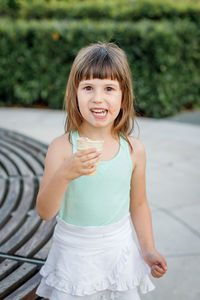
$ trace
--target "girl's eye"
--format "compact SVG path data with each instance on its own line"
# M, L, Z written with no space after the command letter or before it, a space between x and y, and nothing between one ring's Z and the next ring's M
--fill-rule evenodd
M85 89L84 90L88 91L92 90L92 87L91 86L87 86L83 88Z
M111 87L106 87L107 92L108 91L112 91L114 89Z

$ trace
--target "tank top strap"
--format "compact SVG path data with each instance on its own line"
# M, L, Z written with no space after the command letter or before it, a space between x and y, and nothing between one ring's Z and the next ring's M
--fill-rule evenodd
M78 137L78 131L72 131L70 132L73 148L73 153L77 152L76 141L76 140Z
M124 139L122 132L121 134L120 132L120 147L125 150L123 151L125 152L129 162L130 171L132 172L133 168L133 166L130 150L128 142Z
M120 144L125 150L127 154L130 154L129 146L127 141L126 141L122 135L120 135Z

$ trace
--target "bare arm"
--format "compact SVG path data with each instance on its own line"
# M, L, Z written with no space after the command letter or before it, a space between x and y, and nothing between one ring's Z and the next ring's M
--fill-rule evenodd
M130 138L134 151L132 155L133 164L135 165L133 172L131 181L130 204L130 212L132 220L138 239L141 248L142 254L144 259L151 269L151 273L153 276L158 278L164 275L167 269L167 264L164 257L155 249L153 234L152 225L152 221L150 209L147 201L146 192L146 157L145 150L143 144L139 140Z
M130 210L131 216L136 232L140 245L142 251L145 251L154 249L154 241L153 236L151 215L146 195L146 180L145 176L146 164L146 158L145 151L144 147L140 141L137 141L133 146L135 151L134 152L135 167L132 176L131 184L130 203Z
M51 218L56 214L59 209L63 195L69 183L64 177L62 173L62 169L61 167L63 163L64 159L63 153L61 149L61 144L62 144L61 140L58 138L51 143L48 149L45 160L44 172L42 180L39 191L37 196L36 203L37 211L41 218L47 220Z
M74 179L83 175L87 175L95 171L94 163L98 160L100 154L94 149L86 150L82 151L72 154L72 146L68 141L66 135L61 137L56 138L50 145L48 149L45 161L44 173L40 187L37 197L36 202L37 211L41 218L45 220L48 220L55 216L59 209L65 192L68 187L69 183Z

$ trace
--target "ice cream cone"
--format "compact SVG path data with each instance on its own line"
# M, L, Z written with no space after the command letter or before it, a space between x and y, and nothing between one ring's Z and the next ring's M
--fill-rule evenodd
M96 148L97 151L101 152L103 150L103 146L104 142L103 140L91 140L85 137L78 137L76 143L77 141L77 151L88 150L86 149ZM96 170L92 173L87 175L91 176L89 175L95 175L97 170L98 165L98 161L95 165L96 165Z

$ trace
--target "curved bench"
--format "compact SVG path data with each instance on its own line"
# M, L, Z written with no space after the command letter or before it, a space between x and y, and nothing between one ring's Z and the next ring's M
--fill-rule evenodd
M42 299L35 295L35 290L41 278L40 277L39 271L45 260L49 251L53 230L56 222L55 218L49 221L43 221L38 215L35 208L36 198L43 173L44 161L47 150L47 145L19 133L1 128L0 129L0 282L0 299L12 300L27 299Z

